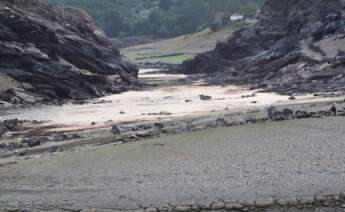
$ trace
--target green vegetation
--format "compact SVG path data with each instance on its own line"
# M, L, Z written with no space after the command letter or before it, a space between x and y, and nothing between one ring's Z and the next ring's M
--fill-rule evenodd
M154 37L172 37L184 34L192 33L196 31L200 31L208 27L215 29L230 22L230 16L235 13L239 13L245 15L245 17L254 17L258 9L262 4L264 0L96 0L48 0L51 4L66 5L79 7L87 11L94 19L97 25L105 31L110 37L123 37L144 35Z
M235 24L228 25L223 27L216 31L212 31L209 29L203 30L203 31L180 36L168 39L160 39L154 42L147 43L145 44L135 45L121 49L121 53L131 60L131 61L144 63L145 62L155 63L159 62L177 64L179 64L188 59L192 58L196 55L205 52L213 50L215 48L217 41L222 40L226 40L230 36L236 31L250 25L242 21Z
M143 63L147 62L150 63L159 63L157 62L172 64L180 64L184 61L192 58L196 55L190 54L178 53L180 54L170 54L166 55L162 54L158 55L146 55L143 57L136 57L139 55L131 54L125 55L128 57L133 61Z

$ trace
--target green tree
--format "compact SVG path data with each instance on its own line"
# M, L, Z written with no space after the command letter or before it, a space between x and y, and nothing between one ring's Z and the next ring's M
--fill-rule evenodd
M258 9L258 8L255 4L251 3L247 5L243 8L243 12L245 16L250 17L255 17L257 13Z
M107 34L108 35L112 37L117 37L120 31L122 30L123 24L124 21L119 13L115 11L107 11L102 21L103 21L103 26L104 30Z
M258 8L262 5L264 0L47 0L53 4L64 5L78 7L84 9L94 18L96 25L105 31L107 35L114 37L121 36L134 36L143 35L157 37L170 37L193 32L213 25L213 29L218 29L214 23L226 24L227 20L223 19L224 14L229 15L235 13L241 13L248 17L254 17ZM143 11L151 11L149 17L143 16Z
M159 5L158 5L160 9L165 10L165 11L170 9L174 4L175 3L174 0L160 0L159 3Z

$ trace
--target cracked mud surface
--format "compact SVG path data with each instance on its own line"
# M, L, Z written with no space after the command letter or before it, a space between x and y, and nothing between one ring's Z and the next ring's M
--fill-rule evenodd
M258 198L270 197L280 199L319 195L338 194L345 191L345 140L344 117L335 118L295 120L226 128L209 129L205 131L163 137L136 143L117 146L109 145L70 152L64 152L51 155L46 153L39 158L20 161L16 164L0 167L0 207L38 209L67 208L77 209L88 208L133 209L141 207L161 207L168 204L177 205L208 205L214 201L251 202Z

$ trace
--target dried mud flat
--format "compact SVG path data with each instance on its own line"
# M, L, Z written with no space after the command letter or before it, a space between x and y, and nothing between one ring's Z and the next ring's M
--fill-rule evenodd
M344 106L342 95L338 94L296 96L295 101L286 96L260 92L243 87L206 85L197 78L191 79L184 75L170 75L163 73L142 73L142 79L149 85L142 91L135 91L94 100L81 104L71 104L60 106L46 106L2 111L1 120L14 118L43 121L32 125L37 130L55 132L76 132L93 142L75 141L66 141L63 151L41 151L33 149L32 154L16 154L0 159L0 210L15 209L65 211L96 211L91 209L96 207L98 211L137 210L150 212L163 211L237 210L250 211L343 211L345 186L344 153L344 130L345 118L340 116L336 117L305 119L280 122L260 122L260 117L266 116L265 108L271 105L284 108L311 110L328 110L332 103L337 101L340 108ZM120 145L111 132L111 127L123 124L181 122L192 119L193 129L154 138L148 137L137 142ZM235 122L241 122L241 118L246 117L246 125L227 127L211 124L220 121L218 117L236 119ZM29 134L24 132L8 133L0 142L11 142ZM212 96L206 101L201 99L199 95Z
M20 108L11 108L5 107L0 110L0 157L5 157L36 154L44 152L54 152L86 145L101 145L111 143L125 143L170 134L176 134L188 131L197 131L215 127L231 126L267 121L267 108L274 106L280 109L288 108L296 112L302 111L297 118L308 118L327 117L331 115L328 111L333 103L337 102L340 116L345 115L345 102L343 93L308 94L290 97L251 89L245 86L221 85L211 85L204 83L202 75L187 75L169 74L165 71L143 69L140 73L140 78L145 86L141 91L132 91L116 95L112 95L86 101L68 103L61 105L42 105Z
M68 131L101 128L114 124L130 122L166 120L184 117L202 116L224 111L244 111L247 109L265 108L271 105L282 105L327 102L343 100L343 95L336 95L329 98L322 96L305 95L297 96L294 101L289 100L289 96L279 95L272 93L262 93L258 90L251 90L245 86L236 86L228 85L224 86L216 85L209 85L203 82L198 76L190 77L186 75L181 75L162 73L155 73L154 70L141 70L141 80L147 85L146 88L140 91L131 91L116 95L112 95L97 99L93 99L89 101L65 104L60 106L54 105L43 105L26 108L6 109L0 110L0 121L11 119L27 120L31 121L35 120L43 122L40 126L47 128L53 131ZM200 95L210 96L212 98L208 101L204 101L200 99Z
M190 132L178 135L168 136L120 146L113 144L51 154L43 154L30 159L21 158L14 163L9 162L0 168L0 208L17 208L35 210L66 210L75 211L92 208L109 209L109 211L142 209L148 211L156 211L165 207L177 211L183 207L191 210L192 206L207 209L218 206L218 210L224 210L226 203L245 211L268 207L267 211L274 211L274 207L287 207L286 211L301 211L294 207L301 207L308 211L313 211L313 207L325 207L323 211L342 211L345 176L344 162L345 158L343 151L345 147L344 130L345 119L341 117L334 118L295 120L280 122L260 123L251 125L228 128L217 128L199 132Z

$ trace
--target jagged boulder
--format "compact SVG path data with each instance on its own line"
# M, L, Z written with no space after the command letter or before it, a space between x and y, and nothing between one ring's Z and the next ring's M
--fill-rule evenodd
M0 100L15 103L32 103L36 102L69 99L82 99L101 96L110 93L115 93L127 90L137 85L138 70L136 66L122 59L118 50L107 37L102 34L94 25L91 18L82 10L70 7L54 7L41 0L0 0Z
M22 123L22 122L17 119L12 119L14 120L8 120L0 121L0 139L6 132L10 131L14 131L17 127L18 125Z
M210 81L221 83L244 83L253 84L283 93L323 91L345 90L344 64L345 36L345 0L267 0L262 9L256 24L236 32L225 42L218 43L214 51L197 56L196 59L187 61L182 65L181 71L185 73L208 73Z

